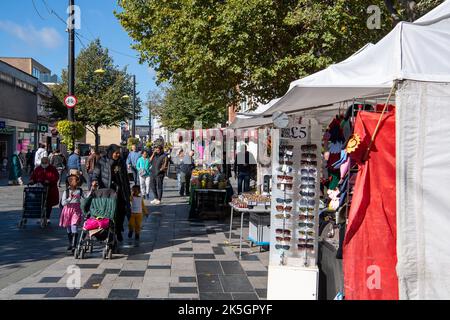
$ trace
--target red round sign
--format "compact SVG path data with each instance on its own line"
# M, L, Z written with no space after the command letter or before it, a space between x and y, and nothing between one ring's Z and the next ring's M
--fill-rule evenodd
M64 104L65 104L67 108L71 108L75 107L78 101L75 95L69 95L64 98Z

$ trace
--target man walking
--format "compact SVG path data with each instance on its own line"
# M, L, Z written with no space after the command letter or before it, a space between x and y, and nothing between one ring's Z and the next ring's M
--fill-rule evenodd
M76 148L73 153L69 156L67 163L68 171L69 171L69 175L75 175L79 176L82 175L81 166L80 148Z
M45 144L39 143L39 147L35 154L34 161L34 166L35 168L41 165L41 162L42 158L47 157L48 157L48 154L45 148L46 146Z
M179 168L180 182L180 186L179 193L180 191L180 196L185 196L183 195L189 196L190 190L190 181L192 174L192 172L195 167L195 165L193 159L194 152L192 149L189 153L184 156Z
M153 204L160 205L163 193L163 181L165 176L168 169L168 160L167 156L163 151L163 146L159 145L156 146L152 155L150 159L151 167L151 172L150 185L155 199L150 203Z
M32 170L33 172L34 164L34 157L33 153L31 149L28 149L28 150L25 157L26 157L26 173L31 174Z
M128 155L126 163L127 163L128 169L132 171L133 175L134 183L134 185L138 185L138 174L136 166L137 164L138 159L141 157L141 153L137 151L136 152L137 148L135 144L134 143L131 147L131 151L132 150Z
M66 161L63 155L61 154L59 149L58 149L56 150L55 150L52 157L50 161L50 164L56 168L59 175L58 183L58 187L62 186L61 185L62 176L66 166Z
M246 192L250 191L250 178L253 167L255 167L254 163L256 163L254 159L251 155L247 149L247 146L242 146L239 153L236 155L235 160L234 169L235 177L238 181L238 194L241 194L242 192Z
M93 148L92 147L88 158L86 162L86 169L88 176L88 185L89 189L91 188L92 184L94 171L96 164L100 158L100 153Z

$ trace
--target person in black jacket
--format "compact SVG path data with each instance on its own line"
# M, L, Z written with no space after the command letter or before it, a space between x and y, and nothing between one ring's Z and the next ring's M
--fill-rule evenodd
M185 196L183 195L189 196L190 190L190 182L192 174L192 172L195 167L194 161L193 158L194 152L192 149L188 154L183 157L182 161L179 166L180 182L180 189L179 191L181 196Z
M107 151L107 155L100 158L96 164L93 174L93 180L92 184L96 186L97 182L99 188L109 188L115 190L117 194L117 209L115 222L117 238L119 241L123 241L122 233L124 230L123 226L126 215L129 217L131 213L129 204L131 192L125 163L120 155L120 147L113 144L108 147Z
M161 202L163 191L163 181L165 176L168 169L169 160L166 153L165 154L163 150L163 146L157 145L154 149L152 156L150 157L151 169L150 186L155 199L150 203L153 204L159 205Z

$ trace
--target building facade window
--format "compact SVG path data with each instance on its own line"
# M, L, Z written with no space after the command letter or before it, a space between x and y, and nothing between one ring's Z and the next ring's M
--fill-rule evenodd
M37 78L39 79L40 78L40 74L41 74L39 70L40 69L38 69L34 67L32 69L32 75Z

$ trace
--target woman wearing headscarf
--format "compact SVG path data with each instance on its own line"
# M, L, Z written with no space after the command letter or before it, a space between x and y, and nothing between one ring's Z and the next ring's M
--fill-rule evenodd
M21 162L19 156L20 153L21 152L17 151L12 155L10 164L11 163L9 175L9 185L20 184L18 185L23 185L22 176L22 167Z
M53 207L59 203L59 191L57 183L59 179L59 175L57 169L51 165L48 157L43 157L40 161L40 165L36 167L31 176L29 182L30 185L37 183L43 184L48 187L47 199L46 204L46 216L47 220L50 219L51 212Z
M108 147L106 156L101 157L96 164L93 174L93 185L98 183L99 188L109 188L115 190L117 194L117 209L115 222L117 238L119 241L123 241L122 232L124 231L123 226L125 217L130 215L129 199L131 194L126 165L121 156L120 147L114 144Z

